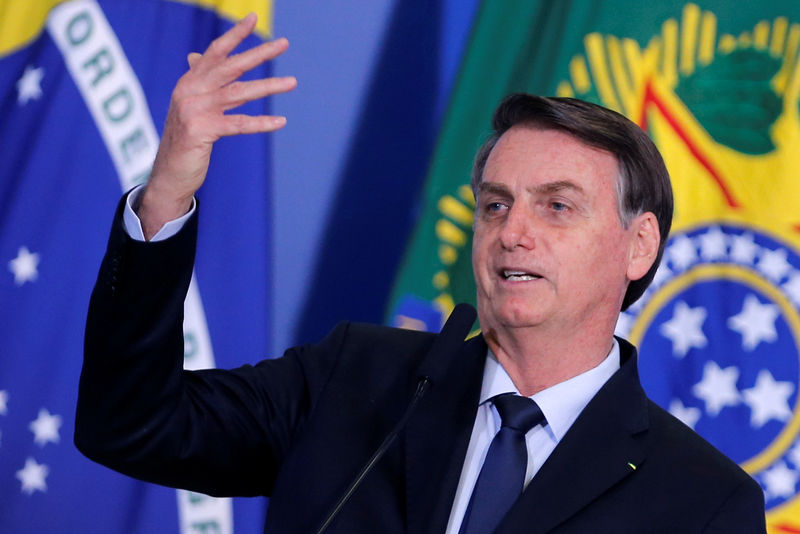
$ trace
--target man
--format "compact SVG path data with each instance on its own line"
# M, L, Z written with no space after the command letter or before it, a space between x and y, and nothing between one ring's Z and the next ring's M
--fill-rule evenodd
M693 432L647 399L639 383L634 348L612 336L618 313L641 295L655 273L671 222L672 200L667 173L655 147L636 126L613 112L580 101L516 95L503 101L495 114L494 134L477 155L473 183L477 204L474 227L473 260L482 335L462 343L451 362L442 362L447 374L420 402L401 435L330 524L329 532L614 532L764 532L763 494L755 481ZM235 83L240 74L287 49L283 39L228 57L255 25L252 15L212 44L204 54L189 56L190 69L177 85L150 182L121 203L91 303L76 426L76 445L90 457L134 477L216 495L270 495L266 532L315 532L361 467L402 416L418 384L419 371L436 335L345 322L320 343L288 350L284 357L229 371L183 372L182 303L191 273L197 217L193 196L204 180L212 144L219 136L275 130L285 123L281 118L222 115L243 102L295 87L292 77ZM507 401L524 406L530 428L507 422L519 413ZM508 479L518 477L518 486L508 501L505 496Z

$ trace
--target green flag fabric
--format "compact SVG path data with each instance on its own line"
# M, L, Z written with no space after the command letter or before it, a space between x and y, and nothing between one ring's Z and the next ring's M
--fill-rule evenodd
M800 3L787 1L735 3L722 0L701 2L610 0L484 2L477 16L427 177L418 225L407 248L388 308L389 321L401 327L437 330L457 302L475 302L475 287L470 263L474 200L469 186L472 160L480 144L488 137L492 112L504 95L517 92L574 97L598 103L625 115L650 133L665 158L672 179L677 209L663 262L652 285L639 302L621 316L616 332L640 347L642 381L650 396L736 461L764 487L770 533L800 532L800 310L800 109Z

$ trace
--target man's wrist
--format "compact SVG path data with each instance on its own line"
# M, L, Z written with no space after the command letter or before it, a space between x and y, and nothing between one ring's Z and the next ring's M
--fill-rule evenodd
M141 205L141 198L146 187L140 185L130 191L126 200L126 204L123 213L123 224L127 234L133 239L139 241L149 241L153 242L167 239L178 233L194 212L196 208L196 203L194 197L190 201L190 206L188 212L177 218L167 221L157 229L155 233L147 238L142 226L142 222L137 214L136 208Z
M133 206L141 222L146 240L152 239L166 223L184 216L191 210L194 200L193 196L185 197L176 197L158 190L151 184L147 184L138 199L138 205Z

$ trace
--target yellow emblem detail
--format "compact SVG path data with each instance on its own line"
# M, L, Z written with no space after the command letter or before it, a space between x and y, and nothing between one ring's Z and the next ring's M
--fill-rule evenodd
M450 268L458 261L463 250L469 243L475 207L475 199L469 186L463 185L458 188L457 197L450 195L443 195L436 204L441 217L435 222L435 233L439 241L438 256L440 261L445 268ZM433 287L441 293L434 299L434 303L442 313L442 317L448 317L455 305L450 285L451 279L449 272L445 269L436 272L432 278Z
M736 36L718 33L716 16L692 4L686 4L680 22L672 18L662 23L661 32L642 49L635 40L593 33L584 38L585 54L576 55L569 64L569 79L560 82L558 95L590 99L593 90L604 105L625 115L650 130L668 166L676 195L676 210L673 229L680 230L710 221L748 222L756 220L762 222L774 232L796 244L800 243L800 214L794 207L796 199L800 198L800 180L796 180L797 156L800 151L800 120L798 116L798 96L800 92L800 70L798 66L798 45L800 41L800 24L788 22L785 17L759 22L749 31ZM748 154L725 145L714 139L676 91L681 80L712 64L721 57L742 50L759 51L779 62L780 66L769 85L780 100L780 113L768 133L776 148L763 154Z

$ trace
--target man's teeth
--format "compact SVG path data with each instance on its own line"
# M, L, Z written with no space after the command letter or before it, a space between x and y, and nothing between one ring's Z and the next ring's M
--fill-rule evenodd
M535 280L541 277L532 274L521 271L513 271L507 270L503 272L505 279L512 281L526 281Z

